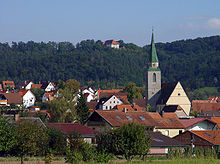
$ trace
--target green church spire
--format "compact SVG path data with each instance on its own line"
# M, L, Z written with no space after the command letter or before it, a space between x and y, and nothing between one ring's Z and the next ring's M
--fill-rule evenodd
M159 61L157 56L156 49L154 41L154 37L153 28L152 30L152 34L151 45L151 49L150 62L153 63L157 63L155 62L159 63Z

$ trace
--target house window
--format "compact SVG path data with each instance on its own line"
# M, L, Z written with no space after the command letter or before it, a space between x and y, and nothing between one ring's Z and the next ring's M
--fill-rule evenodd
M179 130L179 134L183 133L182 132L182 130Z
M108 108L108 106L106 106L106 111Z
M167 136L169 136L169 131L167 129L165 132L166 137Z
M110 109L112 109L112 106L110 106Z
M115 104L115 101L114 102Z
M110 103L111 105L111 100Z
M153 82L156 82L156 73L153 73Z
M182 94L178 93L178 97L179 96Z

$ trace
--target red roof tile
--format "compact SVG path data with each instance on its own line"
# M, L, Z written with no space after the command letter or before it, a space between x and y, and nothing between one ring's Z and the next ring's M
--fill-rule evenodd
M2 83L4 88L8 87L15 88L15 86L14 81L2 81Z
M11 92L7 93L2 92L1 94L2 94L7 98L8 102L8 104L13 104L11 103L18 104L22 104L22 98L20 94L18 93Z
M42 84L33 84L32 83L31 88L41 88L42 86Z
M184 129L184 127L180 122L176 114L174 113L164 113L164 117L160 117L162 116L160 114L155 112L137 111L125 112L110 110L106 111L100 110L96 110L93 114L97 113L99 115L107 121L111 126L116 127L122 126L122 125L127 123L132 122L138 123L148 127L154 127L154 126L159 129L168 129L166 128L173 129ZM92 116L93 115L89 116L92 117Z
M192 103L192 107L193 111L203 112L202 111L202 110L205 111L216 111L220 110L220 103L215 101L207 100L193 100Z
M216 124L217 122L217 124L220 129L220 117L211 117L211 120L215 122Z
M119 43L113 40L106 40L104 43L104 45L108 45L111 44L115 45L119 45Z
M82 135L94 135L98 133L98 131L91 129L81 124L77 123L47 123L46 126L48 126L48 127L57 129L61 131L65 134L72 134L73 132L74 131L75 131Z
M198 136L202 138L215 145L220 145L220 130L214 130L210 131L212 130L209 130L205 131L191 131L189 132L193 133Z
M196 124L204 121L208 121L214 124L217 124L215 122L207 118L192 118L188 119L180 119L180 122L183 124L186 129L190 127L191 127Z
M23 90L23 89L18 92L22 97L30 90Z

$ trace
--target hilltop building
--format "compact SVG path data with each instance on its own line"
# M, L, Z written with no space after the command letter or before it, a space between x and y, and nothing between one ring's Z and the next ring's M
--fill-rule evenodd
M148 66L146 70L146 103L151 105L153 111L156 111L160 113L166 108L166 111L167 109L171 109L173 110L172 106L178 106L182 108L183 109L181 114L180 115L184 117L185 116L189 115L191 106L191 104L180 82L167 83L161 84L161 71L159 67L159 61L157 56L156 49L154 41L154 35L152 31L151 47L150 60ZM169 108L166 107L169 106ZM174 112L176 111L171 111Z

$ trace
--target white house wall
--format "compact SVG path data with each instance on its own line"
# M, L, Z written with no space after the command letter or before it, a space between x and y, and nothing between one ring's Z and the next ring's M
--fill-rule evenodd
M113 109L113 107L117 106L115 105L119 105L123 104L123 102L115 96L113 96L105 102L102 106L102 110L108 110Z
M34 105L36 99L32 92L30 90L23 96L22 101L23 99L23 104L25 107L29 107Z

